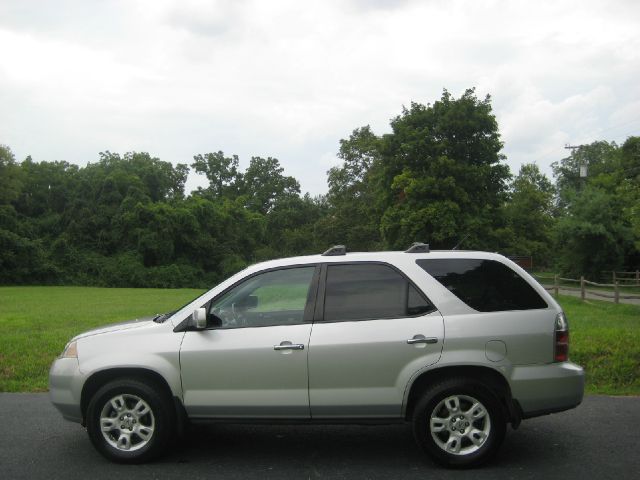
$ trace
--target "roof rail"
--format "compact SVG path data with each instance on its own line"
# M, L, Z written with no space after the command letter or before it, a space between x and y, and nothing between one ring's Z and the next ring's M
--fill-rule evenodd
M405 253L429 253L430 249L429 244L427 244L419 242L414 242L409 249L406 250Z
M343 245L336 245L326 250L323 254L322 252L322 256L333 256L346 255L346 247Z

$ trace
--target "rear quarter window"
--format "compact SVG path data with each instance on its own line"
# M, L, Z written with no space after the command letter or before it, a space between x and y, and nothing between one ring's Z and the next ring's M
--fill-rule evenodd
M543 309L549 307L543 298L516 272L504 264L493 260L459 258L455 259L423 259L415 262L458 298L470 307L481 312L487 312L517 310Z

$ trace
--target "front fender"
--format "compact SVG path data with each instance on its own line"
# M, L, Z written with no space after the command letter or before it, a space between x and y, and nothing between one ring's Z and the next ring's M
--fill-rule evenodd
M78 339L78 353L79 369L83 377L87 379L100 372L117 369L129 369L134 368L147 370L157 373L167 382L173 396L182 399L182 392L180 376L179 351L184 333L172 333L170 323L158 325L153 324L145 328L117 331Z

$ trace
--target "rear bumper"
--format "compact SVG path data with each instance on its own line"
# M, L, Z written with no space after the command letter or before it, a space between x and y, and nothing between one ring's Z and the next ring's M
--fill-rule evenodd
M571 409L579 405L582 401L584 393L584 370L577 365L570 362L564 362L544 365L520 366L513 368L510 379L512 397L520 407L523 418L529 418L550 413Z
M77 358L59 358L54 361L50 369L49 376L49 393L50 399L53 404L61 413L65 419L76 422L81 423L83 419L81 411L81 394L84 378L79 369Z

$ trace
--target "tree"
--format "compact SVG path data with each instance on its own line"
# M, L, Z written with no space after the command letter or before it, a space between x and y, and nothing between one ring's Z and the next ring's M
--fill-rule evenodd
M266 217L265 246L256 250L256 259L258 260L296 255L317 253L327 246L316 233L315 229L317 222L326 216L326 206L321 198L312 198L308 193L302 197L291 195L280 199Z
M506 197L506 182L510 175L508 166L502 163L504 156L500 153L502 146L495 117L492 113L490 96L480 101L473 90L469 89L458 100L445 90L440 100L431 105L413 103L391 122L392 133L383 136L381 147L381 167L375 181L379 200L384 210L381 222L381 230L386 244L393 248L404 248L414 241L427 241L437 248L451 248L463 238L467 238L465 245L477 248L495 249L497 241L493 235L499 210Z
M598 279L604 270L618 270L624 265L625 251L633 238L630 229L621 218L616 198L599 188L588 185L579 192L574 193L574 197L568 197L569 203L566 214L559 219L555 232L555 247L558 253L558 262L562 272L575 277L582 275L592 279Z
M379 150L380 138L373 133L368 125L354 130L348 139L341 139L338 156L342 161L342 165L331 168L328 172L328 181L329 191L327 198L329 209L326 216L318 222L317 229L325 244L346 244L351 250L373 250L380 247L381 242L379 225L381 214L377 202L377 193L371 176L379 164Z
M620 196L622 203L622 214L625 221L631 226L634 244L632 249L627 252L625 264L630 268L637 267L640 265L640 137L629 137L624 143L621 148L620 165L620 177L619 186L617 192Z
M283 175L284 170L276 158L269 157L265 158L259 157L252 157L249 166L243 174L242 187L242 193L245 198L245 203L247 207L259 213L266 214L271 211L278 201L291 196L298 196L300 192L300 186L297 180L293 177Z
M19 166L16 164L14 155L9 147L0 144L0 204L9 204L18 198L22 187L21 176Z
M557 178L558 194L558 206L562 209L555 234L556 242L555 247L559 257L558 262L564 272L579 275L588 274L598 279L602 271L637 267L640 257L639 247L640 233L634 229L638 202L640 198L640 156L638 152L638 137L630 137L621 148L615 142L597 141L573 151L571 155L552 165ZM588 177L579 177L579 167L582 163L588 166Z
M542 173L536 164L525 164L520 167L520 172L510 185L510 197L504 208L504 212L506 227L500 235L505 239L504 247L505 253L532 256L537 264L550 265L554 207L555 189L550 180Z
M615 142L597 141L591 144L582 146L572 151L570 156L552 164L553 175L556 179L556 183L558 194L558 204L562 209L567 206L569 198L575 198L574 193L584 187L585 184L602 175L611 174L617 167L616 155L618 147ZM584 178L580 176L580 166L587 166L588 177Z
M209 187L204 191L214 198L235 198L239 195L242 182L242 175L238 172L239 160L237 154L226 158L221 150L215 153L199 154L193 157L194 161L191 165L197 173L205 174L209 181Z

